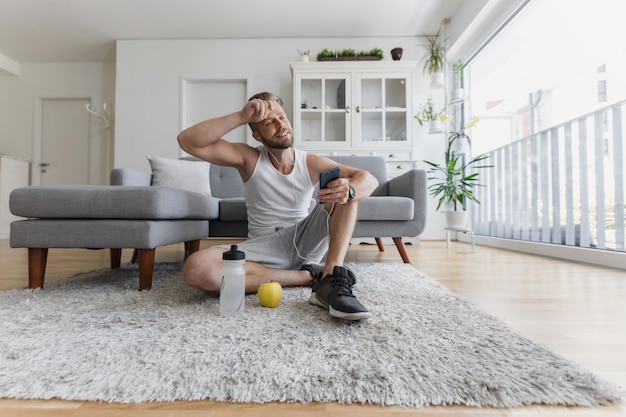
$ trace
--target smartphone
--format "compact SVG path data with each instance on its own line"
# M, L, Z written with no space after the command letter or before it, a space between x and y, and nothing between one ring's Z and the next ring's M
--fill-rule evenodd
M328 183L334 180L339 178L340 174L340 167L336 167L321 173L320 174L319 189L323 189L328 187Z

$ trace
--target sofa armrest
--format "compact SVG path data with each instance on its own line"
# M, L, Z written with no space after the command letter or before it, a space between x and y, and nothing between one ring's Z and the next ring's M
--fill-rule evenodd
M427 178L426 171L421 169L414 169L388 181L389 196L397 196L408 197L414 200L414 220L423 227L425 225L427 212Z
M110 180L110 185L137 186L150 186L152 178L151 174L136 170L127 168L116 168L111 171Z
M415 200L418 199L424 200L427 194L426 171L419 169L413 169L397 177L393 178L388 181L389 196L398 196L409 197Z

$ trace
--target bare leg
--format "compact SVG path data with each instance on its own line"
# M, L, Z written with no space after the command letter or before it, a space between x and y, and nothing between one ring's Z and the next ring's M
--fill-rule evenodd
M183 277L188 284L212 292L219 292L220 287L222 264L222 254L227 249L217 247L206 249L196 252L188 257L183 268ZM244 268L246 272L246 292L256 292L261 284L272 281L280 283L283 286L310 286L312 282L311 274L307 271L299 270L280 270L266 267L258 263L246 261Z
M345 205L335 204L333 209L331 204L327 204L326 209L328 211L332 209L329 227L330 238L329 243L329 248L322 277L332 273L334 266L343 266L345 258L355 226L357 217L357 210L358 206L356 202L351 202Z
M329 247L322 277L332 273L335 266L342 266L347 252L357 219L357 203L353 202L345 205L327 204L325 208L328 212L332 210L329 226ZM222 255L226 248L214 247L199 251L189 256L185 263L183 270L183 276L187 284L213 292L219 292L222 266ZM269 268L256 262L246 261L244 268L246 272L246 292L256 292L263 283L274 281L279 283L283 286L309 286L313 283L311 273L305 270L284 270Z
M362 320L371 317L368 309L360 303L352 293L352 287L355 282L354 274L344 268L337 268L336 272L334 267L343 267L345 258L354 229L357 217L357 202L350 202L345 205L335 205L329 225L330 235L329 249L321 280L314 282L309 303L327 309L330 315L337 318L348 320Z

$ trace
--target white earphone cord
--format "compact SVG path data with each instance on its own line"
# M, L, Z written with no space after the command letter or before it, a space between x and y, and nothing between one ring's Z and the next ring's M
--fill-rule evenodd
M299 250L297 246L296 240L298 224L299 222L295 223L295 228L293 238L293 246L295 250L298 257L303 260L316 264L320 261L319 260L309 259L311 258L302 255ZM290 182L292 186L292 190L294 197L294 204L297 205L297 195L293 178L293 171L289 176ZM334 209L335 203L332 203L331 210L327 214L326 225L327 237L329 234L329 224L331 215ZM291 164L295 166L295 149L294 152L294 162ZM319 258L322 259L325 253Z

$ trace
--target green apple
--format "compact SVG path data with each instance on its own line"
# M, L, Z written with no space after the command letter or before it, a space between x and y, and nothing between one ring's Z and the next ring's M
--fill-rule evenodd
M269 282L261 285L258 290L257 295L260 302L263 307L274 308L278 306L281 300L282 296L282 286L277 282Z

